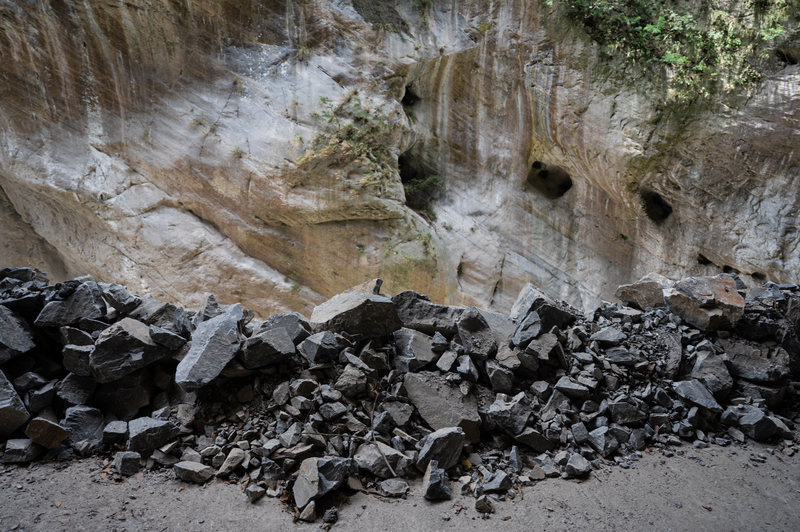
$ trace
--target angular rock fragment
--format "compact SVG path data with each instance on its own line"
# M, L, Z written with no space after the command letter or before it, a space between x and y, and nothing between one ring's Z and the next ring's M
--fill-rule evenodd
M309 321L313 330L318 331L329 331L342 333L363 338L370 338L384 336L400 329L402 325L396 309L390 298L384 296L354 292L346 292L333 297L315 308Z
M605 358L610 362L618 366L629 367L635 366L637 364L641 361L639 357L633 354L623 347L613 347L605 351Z
M392 299L403 327L419 331L431 336L438 332L447 338L452 338L456 333L456 323L464 309L459 307L445 306L432 303L428 297L409 290L396 295Z
M136 474L140 468L141 455L138 452L122 451L115 455L113 464L116 471L122 476L130 477Z
M366 443L359 446L354 455L353 459L359 468L381 478L391 478L397 475L404 475L407 468L413 463L412 458L393 448L380 442L374 443Z
M573 453L565 466L565 471L568 476L577 478L586 475L591 472L591 463L578 453Z
M366 392L367 379L366 375L352 364L348 364L333 387L341 392L345 397L354 398Z
M738 422L739 427L745 435L757 441L764 441L777 432L777 427L771 418L765 415L761 410L756 407L748 406L744 414L739 417Z
M618 345L627 339L627 335L615 327L609 326L591 335L588 341L596 341L603 347L612 347Z
M125 318L100 333L89 359L90 368L95 380L99 383L105 383L119 379L160 359L168 354L168 349L156 344L151 338L149 328L139 321L129 318Z
M174 322L176 314L177 308L170 303L160 301L149 296L141 297L141 302L134 310L129 313L129 317L142 322L148 326L153 325L164 327Z
M698 380L690 380L673 383L673 388L678 395L694 404L701 406L713 412L719 413L723 411L722 407L718 404L708 389Z
M67 408L64 419L59 423L70 433L66 440L66 444L73 445L83 441L88 441L92 447L98 447L103 439L104 417L101 411L95 408L81 405Z
M515 347L524 348L535 338L542 332L542 326L541 319L538 313L534 311L526 316L519 324L512 338L511 342Z
M42 417L37 417L30 421L25 431L26 436L34 442L48 449L52 449L57 447L69 436L70 431L58 424Z
M490 359L485 362L485 371L493 390L496 392L504 393L512 391L514 384L514 377L512 371L504 367L496 359Z
M163 445L178 435L179 431L175 425L168 421L158 420L148 417L143 417L132 420L128 423L129 437L127 445L128 449L132 451L143 452L151 451Z
M425 334L418 331L406 328L402 328L392 334L395 342L396 356L394 360L394 367L403 372L415 372L437 361L440 356L433 351L432 338Z
M450 386L445 379L433 373L423 371L418 373L410 373L405 376L404 384L411 402L417 409L424 420L435 430L451 427L461 427L464 431L467 442L477 442L480 438L479 428L481 421L477 408L477 402L475 396L471 393L465 395L457 388Z
M476 361L484 361L491 357L495 356L497 352L497 344L493 334L486 320L480 312L474 307L469 307L465 308L460 317L456 323L458 332L463 344L466 354Z
M664 299L671 313L676 314L688 323L704 331L711 331L734 328L744 312L745 300L737 291L735 283L730 277L691 277L683 279L670 288L664 290Z
M639 409L635 406L625 401L619 401L609 404L609 413L614 423L617 423L623 425L641 422L647 418L647 413Z
M29 390L24 400L26 408L33 413L37 413L48 407L52 404L53 399L56 395L56 389L57 381L54 380L35 390Z
M393 478L382 481L380 484L381 491L388 497L393 498L397 498L404 497L409 490L409 486L404 480L397 478Z
M34 322L36 326L47 327L58 327L76 324L82 319L100 319L106 316L106 306L101 292L96 283L92 282L83 282L65 301L51 301L47 303Z
M295 502L299 508L305 507L310 501L315 500L336 489L344 483L349 477L353 463L351 459L333 457L317 458L306 458L301 464L293 489Z
M229 453L219 470L216 473L218 477L227 477L238 467L243 463L246 455L245 451L235 446Z
M551 333L545 333L530 342L524 352L535 357L539 362L553 366L559 366L565 370L569 368L567 363L566 356L557 336ZM524 367L526 362L522 357L519 357Z
M71 405L84 405L88 403L96 388L96 383L91 377L80 377L71 373L56 385L56 395L65 402Z
M465 439L464 430L460 427L451 427L437 430L422 439L420 443L422 447L419 453L416 464L417 468L421 471L425 471L431 461L436 461L442 469L446 470L457 464L462 451Z
M241 337L239 331L239 326L244 317L241 305L237 303L227 308L225 312L207 321L202 322L193 333L191 347L185 358L178 365L175 376L175 383L188 390L194 390L207 384L217 377L239 350Z
M744 343L725 340L721 342L729 361L730 372L733 376L759 382L779 382L789 375L789 356L781 347L764 347L760 349Z
M690 377L703 383L718 400L724 399L730 392L733 387L734 382L722 358L714 353L706 352L699 352L696 358L694 366L691 372Z
M259 334L274 328L283 328L290 337L292 342L296 345L303 341L311 335L311 326L307 319L297 312L291 312L270 316L257 332Z
M0 439L5 439L25 423L30 417L23 402L16 391L3 372L0 370Z
M124 443L128 438L128 424L124 421L110 421L103 430L102 441L109 444L113 444Z
M515 322L518 323L532 312L537 312L541 321L542 331L549 331L554 327L564 329L582 315L579 311L562 302L557 302L529 283L527 283L520 292L508 316Z
M567 396L571 398L579 400L584 399L588 399L590 395L589 389L568 377L564 376L555 384L555 389Z
M510 399L507 395L498 393L494 402L489 408L487 412L496 425L506 431L513 436L521 433L525 427L532 413L532 411L528 405L524 392L521 392Z
M553 449L556 445L540 432L532 427L525 427L520 433L513 436L516 441L531 448L536 452L543 453Z
M610 428L605 425L594 430L589 433L589 443L594 449L604 457L609 457L615 453L619 447L619 443L612 433Z
M65 369L74 374L81 377L92 377L90 365L91 355L95 349L94 344L81 346L69 344L64 346L62 351L63 363Z
M37 458L45 449L29 439L11 439L6 442L5 451L3 458L3 463L15 463L28 462Z
M461 377L466 381L476 383L480 377L478 370L472 358L468 355L463 355L458 357L457 362L456 370Z
M272 365L284 362L290 358L296 352L295 345L291 337L283 327L275 327L259 333L248 338L244 343L241 357L244 364L247 368L258 368Z
M663 290L670 287L674 282L663 276L655 273L650 273L635 283L628 285L619 286L615 295L622 301L628 302L637 308L644 310L648 308L656 308L665 306Z
M178 478L186 482L193 482L199 484L205 483L215 475L215 471L213 468L198 462L188 461L182 461L175 464L173 468Z
M126 315L136 308L142 302L141 298L131 293L123 286L111 283L97 283L107 303L123 316Z
M250 483L245 490L245 494L246 494L251 504L256 502L263 497L266 493L266 488L263 487L256 484Z
M181 336L180 335L166 329L154 325L150 325L149 330L150 338L157 344L162 346L170 350L175 350L180 348L186 343L186 339Z
M310 336L301 343L300 348L302 352L311 363L316 364L321 364L338 358L339 346L334 334L329 331L325 331Z
M0 365L18 356L29 351L35 347L32 335L26 322L5 306L0 305Z

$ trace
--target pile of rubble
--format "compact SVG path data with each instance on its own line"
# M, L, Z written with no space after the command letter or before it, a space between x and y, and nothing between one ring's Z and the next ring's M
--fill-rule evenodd
M589 317L527 284L507 316L467 307L442 306L410 290L391 297L380 294L381 280L374 280L339 294L316 308L309 320L298 313L277 314L259 322L238 304L223 307L209 294L197 313L85 277L53 285L36 269L0 269L0 437L4 463L114 453L114 468L125 477L145 468L169 467L184 481L203 483L215 478L241 483L252 503L265 494L280 498L303 520L314 520L319 499L343 486L400 498L409 490L405 479L420 475L425 498L448 499L454 486L477 497L477 511L491 513L493 499L514 497L519 486L549 477L583 477L598 467L629 466L646 447L670 448L686 443L699 447L773 438L786 452L793 452L792 419L776 414L791 412L795 391L789 376L800 364L800 287L768 283L749 292L736 275L685 279L676 283L652 275L619 290L618 297L628 304L606 304ZM324 518L336 520L334 508Z

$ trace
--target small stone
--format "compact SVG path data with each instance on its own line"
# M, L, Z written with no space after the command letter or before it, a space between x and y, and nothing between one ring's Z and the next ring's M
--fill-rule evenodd
M314 522L316 519L316 505L314 501L310 501L305 507L299 515L299 520L307 522Z
M395 478L385 480L380 483L381 490L387 497L394 498L399 498L405 496L409 489L408 485L404 480Z
M266 494L266 488L262 487L252 482L246 487L245 493L249 499L250 503L255 503Z
M112 421L107 424L103 430L103 442L110 444L124 443L128 437L128 424L124 421Z
M137 473L140 468L141 455L137 452L119 452L115 455L114 462L114 468L121 476L131 476Z
M323 523L330 524L335 524L338 520L338 511L336 507L330 507L323 515Z
M319 407L318 411L323 417L327 421L333 421L337 419L343 415L347 412L347 408L343 404L338 402L332 403L325 403Z
M333 387L341 392L346 397L351 398L355 398L366 392L367 376L352 364L348 364Z
M570 457L565 467L565 472L572 477L580 477L588 474L591 470L591 465L588 460L578 453L573 453Z
M494 512L494 507L487 495L482 495L476 500L475 507L478 512L485 514L489 514Z
M69 435L70 431L64 428L60 425L47 419L41 417L37 417L30 421L25 431L26 436L36 443L48 449L53 449L59 446Z
M488 493L503 492L511 488L513 484L511 479L503 470L497 470L484 480L483 487L484 491Z
M217 473L216 472L217 477L226 477L231 474L234 470L242 464L246 455L245 451L235 446L229 453L227 457Z

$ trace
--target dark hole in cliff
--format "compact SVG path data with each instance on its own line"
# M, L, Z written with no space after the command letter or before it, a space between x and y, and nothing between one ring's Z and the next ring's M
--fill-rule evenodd
M752 277L755 281L760 282L762 283L766 281L766 276L764 273L758 272L754 272L753 274L752 272Z
M414 93L411 85L405 86L405 91L401 101L402 105L407 107L412 106L421 99Z
M673 211L672 207L656 192L652 191L643 191L641 195L646 213L649 218L655 222L659 223L667 219Z
M435 219L435 214L432 209L431 202L442 187L444 182L440 177L427 170L415 156L407 152L398 156L398 169L406 198L406 205L416 210L426 212L430 219Z
M798 64L798 57L790 51L785 49L776 49L775 53L778 59L783 62L787 63L791 65L795 65Z
M698 263L701 265L711 265L713 264L711 260L710 260L702 254L698 254Z
M723 271L723 273L737 273L738 275L738 270L736 270L732 267L728 265L724 265L722 269Z
M568 172L562 167L554 165L549 166L539 161L534 161L528 174L527 181L534 189L549 199L555 199L564 195L573 186L573 182Z

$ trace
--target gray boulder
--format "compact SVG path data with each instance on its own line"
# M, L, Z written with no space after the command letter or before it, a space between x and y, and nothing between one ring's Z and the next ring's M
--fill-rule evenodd
M470 306L465 308L460 317L456 323L459 335L462 341L466 354L476 361L482 362L496 355L498 347L493 334L486 320L483 316L475 307Z
M99 383L111 382L146 366L151 363L159 360L168 354L168 350L151 340L149 327L138 321L130 318L125 318L100 333L89 359L90 368L95 380Z
M143 417L132 420L128 423L129 437L127 445L129 450L138 452L140 451L144 452L151 451L165 444L178 435L179 431L178 427L168 421L158 420L148 417Z
M70 373L56 385L56 396L71 405L86 405L92 396L97 385L93 379L89 377L81 377L74 374Z
M67 408L64 419L59 423L70 433L66 440L66 444L73 445L83 441L89 441L91 449L99 446L103 439L104 417L101 411L95 408L80 405Z
M91 377L91 372L90 363L91 355L95 349L94 344L88 345L78 345L68 344L63 347L62 351L63 365L68 371L78 376L85 377Z
M687 380L673 383L673 388L678 395L694 404L701 406L713 412L720 413L723 411L722 407L718 404L709 390L699 380Z
M30 416L22 400L4 373L0 370L0 439L5 439L29 420Z
M109 305L115 309L120 315L126 315L140 305L142 301L140 297L130 293L125 287L117 284L105 283L96 283L101 291L103 296Z
M138 452L122 451L115 454L113 465L115 470L122 476L131 476L136 474L140 469L141 456Z
M6 442L5 451L3 458L3 463L15 463L28 462L37 458L45 449L29 439L11 439Z
M423 496L429 500L451 499L451 492L448 477L445 468L440 468L435 460L431 460L428 464L425 471L422 483Z
M494 402L489 408L487 413L496 425L513 436L521 433L527 424L532 412L528 404L524 391L511 398L504 394L498 393Z
M206 482L214 476L215 471L212 467L193 461L182 461L175 464L173 468L178 478L186 482L193 482L198 484L202 484Z
M284 362L290 358L296 351L295 345L289 333L282 327L274 327L254 335L244 341L241 358L244 365L248 368L258 368L272 365Z
M477 407L477 400L471 392L464 396L458 388L452 386L442 377L434 373L422 371L418 373L410 373L405 376L404 383L409 399L416 408L423 419L435 430L451 427L461 427L464 431L467 442L476 442L480 440L480 433L479 429L481 422Z
M615 295L622 301L627 302L639 309L644 310L647 308L656 308L665 306L663 290L671 286L673 282L667 278L658 274L651 273L632 284L619 286Z
M669 310L691 325L705 331L710 331L734 328L744 312L745 300L738 292L734 280L729 277L691 277L683 279L675 284L672 288L668 288L663 291L665 301Z
M50 301L42 310L33 324L43 327L58 327L76 324L82 319L103 319L106 315L107 309L100 290L96 283L91 280L80 284L76 290L64 301Z
M390 334L402 327L397 311L391 299L383 296L358 292L346 292L333 297L315 308L309 321L313 331L330 331L365 338L379 337Z
M437 361L440 355L433 351L433 339L426 334L412 329L402 328L392 334L395 342L396 354L394 361L395 369L404 372L415 372Z
M338 357L339 347L335 335L329 331L325 331L310 336L300 344L300 350L312 364L320 364L334 360Z
M175 382L186 390L193 390L199 388L209 383L217 377L236 354L240 347L241 339L239 328L244 316L241 305L237 303L227 308L225 312L207 321L203 321L193 333L191 346L188 353L178 365L175 376Z
M0 305L0 365L18 356L29 351L35 347L31 333L25 321L3 305Z
M418 456L416 464L417 468L421 471L425 471L431 461L436 461L440 467L446 470L457 464L465 441L465 435L462 427L450 427L438 430L428 435L420 441L421 449Z
M714 353L702 351L697 354L694 366L689 376L694 379L701 381L718 400L722 400L729 394L733 387L734 382L722 358Z
M259 334L273 328L283 328L290 337L292 342L296 345L303 341L311 335L311 325L305 317L296 312L289 312L270 316L257 332Z
M392 299L403 327L416 330L433 336L437 331L447 338L451 338L455 335L457 330L456 323L464 309L459 307L445 306L432 303L428 297L409 290L396 295Z
M404 476L406 470L413 462L412 458L393 448L378 441L375 443L365 443L359 446L353 457L356 465L361 469L369 472L381 478L391 478L396 475ZM388 469L390 464L392 470Z
M315 500L340 487L349 477L353 464L351 459L332 457L320 458L315 457L305 459L300 466L293 490L295 502L299 508L305 507L310 501Z
M48 419L37 417L30 421L25 431L26 436L36 443L48 449L52 449L57 447L69 436L70 431L58 424Z

